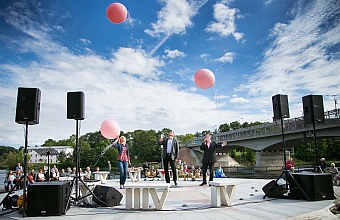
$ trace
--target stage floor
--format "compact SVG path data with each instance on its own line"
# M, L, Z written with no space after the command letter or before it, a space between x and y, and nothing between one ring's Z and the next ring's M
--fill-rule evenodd
M119 179L107 180L104 185L113 187L123 194L123 199L119 205L111 207L88 207L72 206L66 213L66 215L59 216L25 217L25 218L41 220L60 219L66 220L77 219L85 220L92 219L104 220L109 219L120 219L157 220L161 219L182 220L227 219L290 219L339 219L339 216L332 215L329 209L333 204L334 200L311 201L289 199L263 198L265 195L261 188L272 180L262 179L252 179L225 178L217 180L222 180L228 182L237 182L236 190L234 195L232 208L224 206L216 208L211 207L210 197L211 191L209 186L199 186L200 181L187 181L179 180L177 186L172 185L169 190L168 198L165 202L163 210L159 211L154 209L151 197L150 198L150 210L125 210L125 189L119 189ZM24 217L16 211L0 216L0 219L21 219ZM334 186L335 195L339 198L340 186ZM0 196L1 202L6 194L2 193ZM15 193L20 195L23 191L16 191ZM126 184L132 184L129 178ZM142 180L141 183L151 182ZM162 180L153 180L157 182ZM3 213L9 210L4 210Z

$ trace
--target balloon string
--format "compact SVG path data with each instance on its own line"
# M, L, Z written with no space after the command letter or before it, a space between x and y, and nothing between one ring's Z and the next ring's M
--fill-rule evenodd
M215 83L214 86L214 100L216 105L217 115L217 126L219 126L219 113L218 98L218 93L219 91L217 86L216 85Z
M109 148L116 145L118 142L119 138L118 138L111 144L107 145L105 149L102 151L100 156L97 160L95 164L92 166L89 167L94 167L102 157Z

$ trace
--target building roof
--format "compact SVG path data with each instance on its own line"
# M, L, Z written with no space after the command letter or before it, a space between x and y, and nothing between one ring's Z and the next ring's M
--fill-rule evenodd
M59 152L53 148L41 148L39 149L31 149L33 150L39 154L40 155L47 155L49 153L51 155L59 155Z

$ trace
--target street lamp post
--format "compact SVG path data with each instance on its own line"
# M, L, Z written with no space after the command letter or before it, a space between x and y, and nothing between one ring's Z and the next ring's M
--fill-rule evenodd
M238 120L239 124L239 130L241 127L241 120L243 120L243 118L241 118Z
M161 169L163 169L163 145L161 145ZM161 138L163 141L163 134L161 134Z
M335 118L338 118L338 114L336 113L338 113L337 108L337 101L336 96L340 95L340 93L339 93L335 95L325 95L328 96L332 96L334 101L335 109Z

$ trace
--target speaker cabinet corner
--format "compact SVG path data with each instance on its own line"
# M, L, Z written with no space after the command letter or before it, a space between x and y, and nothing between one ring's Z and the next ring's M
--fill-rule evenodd
M27 214L29 217L42 216L56 216L65 215L67 210L69 209L68 202L69 197L70 193L70 184L67 182L36 182L33 184L29 184L27 192Z

